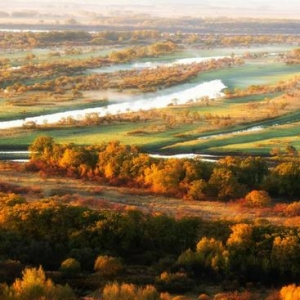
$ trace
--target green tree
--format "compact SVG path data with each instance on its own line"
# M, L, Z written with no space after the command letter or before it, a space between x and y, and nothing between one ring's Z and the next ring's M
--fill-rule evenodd
M299 183L300 179L300 168L299 163L295 162L284 162L275 167L271 172L270 176L266 180L264 184L264 189L269 191L271 195L272 194L281 196L296 197L300 194L300 187Z
M29 149L31 157L32 160L41 159L46 161L52 156L52 152L54 145L54 141L52 137L48 136L39 136L39 137L35 139L33 143L30 145Z
M238 177L238 181L242 184L246 184L247 186L251 188L259 186L263 181L264 179L269 173L268 165L266 160L260 157L249 157L247 158L242 160L239 167Z
M278 236L274 239L273 244L271 255L271 262L274 268L280 271L281 275L286 276L291 276L296 279L300 272L300 244L299 237L295 235L287 235L289 236L282 237Z
M209 193L213 196L217 196L220 199L224 200L228 200L237 198L241 197L244 193L244 187L240 184L238 183L237 179L232 171L227 169L223 167L218 167L213 170L213 172L208 183L208 189Z

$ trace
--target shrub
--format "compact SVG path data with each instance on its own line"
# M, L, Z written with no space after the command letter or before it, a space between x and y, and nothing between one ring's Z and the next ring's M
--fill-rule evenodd
M41 300L39 299L48 300L74 300L75 298L74 294L72 290L68 285L64 286L56 285L50 279L46 279L45 273L41 267L38 269L32 268L26 268L22 273L23 276L22 279L16 279L12 286L5 289L3 294L1 298L3 300Z
M186 275L186 273L181 272L173 273L163 272L157 280L157 285L160 286L160 289L165 290L171 293L184 293L194 288L195 282Z
M198 297L199 300L210 300L211 298L206 294L200 294Z
M60 270L65 276L74 276L78 274L80 272L81 268L80 264L76 259L72 258L68 258L61 263Z
M123 268L123 266L119 258L114 257L110 256L98 256L95 262L94 266L94 270L100 272L101 275L106 276L113 276L119 273Z
M271 198L267 192L266 191L258 190L254 190L252 191L246 195L245 199L246 201L246 205L253 207L265 207L270 205L271 203Z
M280 291L280 295L282 300L300 300L300 286L296 286L295 284L293 284L286 286L282 287Z
M261 298L258 298L258 295L254 294L249 293L251 292L246 291L244 292L239 293L237 292L224 293L220 293L216 295L215 294L214 300L256 300Z
M160 300L172 300L172 298L170 294L166 292L162 292L164 293L160 293Z
M102 299L105 300L159 300L160 298L159 294L155 288L155 287L151 285L147 285L146 287L137 287L136 285L123 283L121 284L115 282L113 283L106 284L103 290Z
M294 202L288 205L285 210L284 213L288 216L292 217L296 216L300 216L300 201L296 201L298 202Z

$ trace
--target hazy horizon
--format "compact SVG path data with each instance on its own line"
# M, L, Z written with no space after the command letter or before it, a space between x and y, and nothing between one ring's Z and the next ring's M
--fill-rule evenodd
M102 1L95 0L14 0L13 3L6 2L4 5L0 3L0 11L12 12L22 10L35 10L44 13L57 13L66 15L71 14L77 14L83 11L87 12L91 12L99 14L109 14L120 9L125 12L147 13L159 16L182 16L187 15L203 17L220 17L218 16L236 17L278 18L299 19L300 3L298 0L291 0L287 1L279 0L250 0L246 1L226 0L202 0L200 1L194 0L100 0Z

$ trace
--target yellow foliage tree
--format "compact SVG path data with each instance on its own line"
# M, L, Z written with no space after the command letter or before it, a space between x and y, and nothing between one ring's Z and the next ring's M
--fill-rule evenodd
M34 268L26 268L22 273L23 276L22 279L16 279L12 286L5 289L3 297L0 299L7 300L66 300L72 300L76 298L72 290L68 285L64 286L56 285L53 283L51 279L47 279L43 270L41 266L38 269Z
M262 190L254 190L252 191L246 195L245 200L246 200L246 204L252 207L264 207L269 206L271 202L271 198L267 192Z
M295 285L296 284L290 284L292 285L285 286L281 288L280 292L280 296L282 300L300 300L300 287Z
M103 300L159 300L160 298L159 294L155 288L155 287L151 285L147 285L146 287L138 287L132 284L128 284L124 283L121 284L117 283L109 283L104 287L102 297Z
M106 276L111 276L115 275L120 272L123 268L123 266L119 258L114 257L104 255L106 256L98 256L95 262L94 266L94 270L100 272L101 275Z
M240 249L246 249L251 246L252 242L252 234L253 230L252 225L246 224L244 223L240 223L232 226L231 227L232 232L227 241L227 246L232 247L236 247Z

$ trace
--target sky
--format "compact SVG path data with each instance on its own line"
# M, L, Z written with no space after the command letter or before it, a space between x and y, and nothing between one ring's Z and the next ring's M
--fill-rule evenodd
M300 0L209 0L14 0L10 2L2 0L0 0L0 11L8 10L12 11L20 9L31 9L35 8L45 10L57 10L60 12L70 12L82 10L105 13L124 6L131 11L135 9L139 12L143 11L156 14L169 15L196 15L206 17L222 16L235 17L253 17L276 18L288 18L299 19L300 5Z

